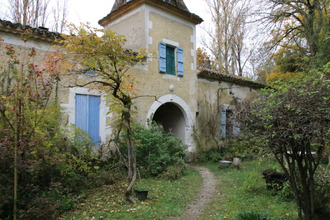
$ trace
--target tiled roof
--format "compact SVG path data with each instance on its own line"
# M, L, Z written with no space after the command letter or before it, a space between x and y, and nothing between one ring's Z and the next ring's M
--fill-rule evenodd
M198 15L191 13L190 13L183 0L132 0L128 2L125 0L116 0L110 13L99 21L100 26L105 26L112 21L116 19L129 11L133 8L135 8L143 4L148 4L153 6L158 7L171 12L179 16L196 24L203 22L203 19L198 16Z
M186 11L190 12L189 11L185 4L183 0L159 0L157 1L161 1L176 7L182 10ZM112 12L118 9L124 5L130 3L126 1L128 0L116 0L112 8L111 12ZM133 1L135 0L130 0Z
M9 21L3 20L0 19L0 32L6 32L20 35L26 31L24 30L28 30L28 29L32 30L33 37L47 41L53 41L57 38L61 38L61 34L56 32L52 32L47 29L49 28L41 27L35 28L27 25L23 25L19 23L13 23Z
M223 81L249 87L259 89L267 87L266 85L259 83L255 81L252 81L248 79L234 75L229 74L213 70L203 68L205 69L199 69L198 78L204 78L213 80L218 81Z

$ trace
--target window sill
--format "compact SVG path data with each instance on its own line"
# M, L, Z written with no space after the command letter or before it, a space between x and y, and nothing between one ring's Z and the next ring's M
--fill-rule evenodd
M181 81L179 80L183 77L179 77L175 75L165 74L167 73L163 74L163 79L167 79Z

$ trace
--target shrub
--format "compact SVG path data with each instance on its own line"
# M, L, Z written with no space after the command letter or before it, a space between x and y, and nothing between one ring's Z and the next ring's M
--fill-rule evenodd
M239 214L237 218L237 220L270 220L270 219L267 215L267 214L259 212L257 212L253 210L251 211L244 211L240 213Z
M206 162L208 161L217 162L223 158L223 154L219 153L221 152L215 151L205 151L207 152L203 152L199 153L198 157L198 161L201 162Z
M241 115L242 122L245 126L245 133L249 133L252 136L257 136L264 140L264 144L268 151L272 152L285 173L295 194L295 199L298 207L298 215L299 219L312 219L315 212L316 189L315 178L315 172L319 166L323 154L329 140L330 128L329 117L330 119L330 82L329 78L330 74L330 62L321 69L311 71L298 78L294 78L288 81L280 81L274 84L273 88L266 88L259 96L259 98L247 105Z
M262 140L257 137L245 136L246 135L241 135L235 138L228 139L225 141L223 150L226 154L244 159L253 159L254 157L263 153L262 142Z
M181 164L174 164L176 165L172 165L168 167L167 167L166 171L161 174L161 176L163 179L170 180L175 180L179 179L185 174L186 166Z
M153 124L149 129L143 127L139 125L136 128L134 132L134 137L136 144L136 153L137 165L139 169L142 176L146 176L150 175L155 176L159 175L165 171L169 166L174 165L183 165L184 163L183 157L185 156L185 147L178 139L174 137L170 134L163 131L161 127Z
M283 186L282 190L278 191L276 195L280 197L282 200L286 201L290 201L294 200L294 195L289 182L285 182L283 185Z

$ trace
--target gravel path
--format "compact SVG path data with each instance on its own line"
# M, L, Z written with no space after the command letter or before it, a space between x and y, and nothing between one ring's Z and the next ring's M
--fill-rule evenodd
M201 166L192 166L190 167L198 171L203 179L203 183L202 184L201 189L194 202L188 206L188 207L180 218L181 219L189 220L194 219L198 219L198 218L203 211L206 204L210 202L215 191L216 182L213 174L208 168Z

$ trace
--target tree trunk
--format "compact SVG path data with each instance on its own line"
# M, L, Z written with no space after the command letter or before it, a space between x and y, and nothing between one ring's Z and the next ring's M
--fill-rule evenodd
M132 137L131 120L130 122L131 116L131 103L124 105L123 118L126 129L127 136L128 152L128 187L126 191L126 197L127 201L134 202L135 202L135 199L133 195L133 187L136 180L137 173L136 164L136 157L134 149L133 140L132 142Z

